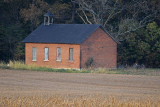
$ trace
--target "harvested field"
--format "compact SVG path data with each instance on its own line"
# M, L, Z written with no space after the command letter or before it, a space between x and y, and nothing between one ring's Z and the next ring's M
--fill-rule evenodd
M0 92L1 96L20 96L45 95L47 96L56 95L77 96L105 96L103 97L111 96L115 96L121 98L135 98L133 99L140 98L160 98L160 76L154 76L130 75L108 74L103 74L81 73L63 73L43 72L29 71L21 70L23 71L17 70L10 70L0 69Z

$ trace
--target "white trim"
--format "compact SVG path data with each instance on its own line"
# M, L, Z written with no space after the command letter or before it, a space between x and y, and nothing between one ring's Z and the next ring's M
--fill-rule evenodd
M31 61L36 62L38 60L33 60Z
M71 63L75 61L73 60L69 60L70 63L71 61Z
M57 62L61 62L61 60L56 60Z
M50 61L48 60L42 60L45 61Z

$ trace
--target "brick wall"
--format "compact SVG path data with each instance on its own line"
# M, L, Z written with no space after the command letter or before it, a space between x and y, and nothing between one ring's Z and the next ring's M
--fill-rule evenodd
M86 62L89 58L93 58L93 64L94 64L93 68L100 68L98 67L107 68L116 68L117 64L117 43L110 38L101 28L98 28L93 34L89 36L89 38L84 41L80 46L81 54L80 52L81 56L81 68L85 68L86 66Z
M50 44L34 43L26 43L25 46L25 63L30 65L32 64L40 66L46 66L56 68L72 68L79 69L80 67L80 45L66 44ZM32 47L36 47L37 49L37 61L32 61ZM49 61L44 61L44 48L47 47L49 48ZM61 49L61 61L56 61L57 47L60 47ZM69 48L73 48L73 62L69 62Z

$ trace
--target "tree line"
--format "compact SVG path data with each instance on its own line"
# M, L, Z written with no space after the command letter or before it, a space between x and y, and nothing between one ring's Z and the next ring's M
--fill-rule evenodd
M54 23L59 24L63 23L64 24L69 24L73 23L80 24L100 24L117 40L121 42L118 45L118 65L133 65L134 63L143 64L147 67L152 67L156 68L160 67L160 0L0 0L0 60L6 62L10 60L24 60L25 55L24 43L21 42L22 40L42 23L43 23L43 14L50 10L54 15Z

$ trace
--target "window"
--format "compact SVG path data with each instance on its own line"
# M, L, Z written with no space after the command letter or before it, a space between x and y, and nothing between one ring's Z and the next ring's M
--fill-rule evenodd
M57 48L57 61L61 61L61 48Z
M45 61L49 60L49 48L45 48L44 52L45 50L44 55L45 53L44 59Z
M73 61L73 48L69 48L69 61Z
M34 46L32 49L32 61L36 61L37 60L36 56L37 52L37 50Z

